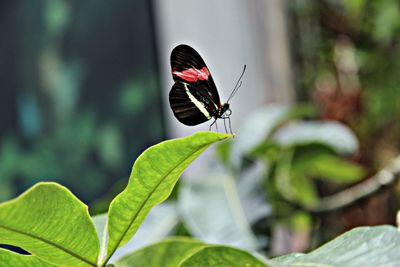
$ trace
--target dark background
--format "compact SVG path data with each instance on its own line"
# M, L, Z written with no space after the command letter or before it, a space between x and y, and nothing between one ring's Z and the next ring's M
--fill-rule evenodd
M155 39L150 1L130 1L118 0L111 3L107 1L74 1L18 0L0 2L0 175L0 200L6 200L21 192L39 180L55 180L67 186L84 201L92 201L107 191L118 180L126 180L134 160L143 149L163 139L164 135L155 48Z

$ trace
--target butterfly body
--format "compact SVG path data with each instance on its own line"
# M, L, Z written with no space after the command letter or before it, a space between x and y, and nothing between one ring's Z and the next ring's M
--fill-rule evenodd
M169 95L170 106L176 118L183 124L191 126L203 123L211 119L227 118L226 113L229 109L229 103L221 104L219 95L211 75L206 65L201 57L194 49L187 45L179 45L173 49L171 56L171 64L172 74L175 84L173 85Z

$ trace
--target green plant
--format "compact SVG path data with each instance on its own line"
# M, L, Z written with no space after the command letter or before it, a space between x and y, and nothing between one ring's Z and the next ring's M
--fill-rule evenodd
M280 203L291 203L304 209L308 209L318 204L320 197L317 191L316 181L328 182L337 186L356 182L365 177L365 171L362 166L343 157L356 152L359 143L352 131L345 125L334 121L302 120L306 115L311 115L311 111L304 107L290 107L276 106L254 112L250 116L256 119L251 123L242 128L242 133L235 140L219 144L219 155L224 165L235 173L239 173L260 162L265 166L265 177L264 181L268 199L275 210L279 211L286 210L279 207ZM292 210L280 215L287 217L294 211ZM257 135L255 128L265 129Z
M356 229L309 254L300 254L290 255L272 260L261 259L248 252L228 246L212 245L188 238L172 238L133 252L120 259L110 262L111 256L134 235L151 208L165 200L170 194L184 169L212 143L231 137L227 134L209 133L203 132L187 137L163 142L148 149L135 161L127 188L113 200L109 208L107 225L96 227L88 212L87 206L78 199L66 188L58 184L50 182L42 182L34 186L16 199L0 204L0 243L18 246L31 253L31 255L22 255L0 248L0 266L147 266L269 266L273 267L286 266L316 266L316 264L329 264L333 266L375 266L379 265L394 266L400 264L400 258L396 248L400 243L400 235L395 228L387 226ZM380 257L381 252L385 252L385 257Z

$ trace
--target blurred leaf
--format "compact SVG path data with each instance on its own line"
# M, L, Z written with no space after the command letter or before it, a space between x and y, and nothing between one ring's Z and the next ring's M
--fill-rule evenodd
M285 106L270 106L255 111L248 116L248 120L246 120L239 130L233 141L231 151L231 161L235 167L239 167L243 156L247 154L263 141L270 135L272 131L285 117L289 110L289 108Z
M55 183L39 183L17 198L13 200L0 204L0 243L19 246L42 259L59 265L68 266L96 266L99 247L99 242L96 235L95 229L88 213L87 206L81 202L69 191L65 188Z
M55 111L57 119L58 120L64 123L68 120L73 120L78 119L74 117L77 106L78 103L82 80L85 74L85 70L83 64L78 60L70 60L72 61L58 63L60 68L59 73L52 74L57 76L55 83L49 91L53 92L52 95L52 99L54 103ZM50 66L46 66L51 69L54 68L51 64ZM61 57L58 53L56 56ZM53 70L49 70L50 73ZM63 125L61 124L59 127Z
M294 195L292 201L298 202L299 203L305 206L314 204L318 201L318 197L316 189L314 184L310 178L301 173L297 173L293 171L291 173L291 186L294 193L292 194Z
M120 94L118 98L118 106L121 111L125 114L138 114L144 105L146 100L146 95L148 98L148 94L146 94L145 86L136 80L130 80L124 84L120 90Z
M295 152L293 149L286 149L281 152L280 157L276 162L276 165L274 173L275 176L274 179L276 186L281 198L303 205L307 205L314 204L318 200L318 196L315 187L310 178L306 176L301 168L296 168L295 161L296 161Z
M123 267L134 267L136 266L141 267L145 266L150 267L174 267L178 266L182 261L206 245L199 241L188 238L181 238L177 237L168 239L141 249L131 254L124 257L116 262L116 266Z
M275 133L274 140L283 145L290 146L312 143L321 143L331 147L333 149L338 153L346 153L344 154L354 153L358 148L358 142L356 137L352 131L345 125L337 122L315 122L308 121L304 122L293 123L282 127Z
M278 158L281 150L282 148L280 145L273 141L269 139L266 140L266 141L257 146L251 151L249 152L249 156L258 158L263 159L266 163L270 163Z
M230 140L218 144L216 147L216 153L219 158L224 166L229 167L230 167L230 160L229 160L231 153L232 141Z
M182 218L185 225L193 236L209 243L227 244L237 246L248 249L255 249L259 247L257 241L251 230L250 224L245 215L238 193L234 179L229 176L212 173L205 177L197 177L199 182L190 181L184 181L181 186L178 202ZM258 206L261 211L265 209L261 206Z
M314 159L310 164L310 168L308 174L320 179L332 181L338 183L348 183L357 181L363 178L365 174L364 170L361 166L342 159L336 156L327 154L325 155L321 155Z
M353 0L349 1L343 1L341 2L347 10L353 17L356 16L360 15L360 14L363 10L364 6L366 2L365 0Z
M311 143L295 145L291 147L295 152L293 162L294 160L293 167L296 169L304 172L310 169L309 164L313 164L311 163L320 156L329 155L337 155L337 153L329 146L325 144L316 142L317 143Z
M98 142L99 156L101 157L103 165L111 167L120 167L122 162L122 158L123 152L122 153L123 141L121 135L120 130L117 125L113 124L106 124L102 130L98 132Z
M46 24L47 28L51 35L52 34L60 34L65 28L69 20L69 15L70 9L68 4L68 1L60 0L47 0L44 5L45 9L45 14Z
M344 160L339 157L328 147L322 144L310 144L304 145L296 146L292 167L295 172L303 174L311 178L317 178L324 180L332 181L338 183L346 183L358 181L364 177L365 173L363 167L354 163Z
M296 230L307 230L311 229L312 225L312 218L310 214L306 212L298 211L296 212L294 212L290 218L290 223L293 229Z
M254 225L258 221L270 215L271 213L271 208L270 204L266 201L267 197L266 193L264 189L265 181L264 179L267 172L268 167L262 161L258 160L259 161L253 161L253 164L249 167L242 171L239 178L235 179L238 194L246 217L250 224L250 225Z
M302 118L312 114L316 111L308 105L294 107L290 107L281 105L271 105L257 110L248 115L248 118L239 130L238 133L232 141L231 156L231 160L234 166L239 167L243 156L247 154L269 137L279 126L293 118Z
M393 37L394 34L398 31L400 24L399 20L400 12L400 7L398 1L381 1L375 3L376 7L376 13L373 17L374 21L373 22L374 27L373 30L373 36L379 41L385 43L389 42Z
M55 267L55 265L50 264L42 260L35 256L27 255L23 255L19 254L3 249L0 248L0 260L1 266L20 267Z
M280 158L276 161L271 178L271 180L275 182L276 188L279 193L283 197L288 200L296 200L296 192L292 184L292 179L291 172L293 156L293 150L285 150L280 153Z
M398 230L391 226L377 226L375 227L364 227L356 228L340 236L317 249L307 254L295 253L272 259L272 262L288 264L284 266L310 267L319 266L346 267L375 266L395 267L400 266L400 255L398 249L400 246L400 234Z
M200 132L188 137L171 140L166 141L149 148L137 159L133 167L128 185L125 190L116 197L112 202L109 209L109 215L108 228L109 238L107 248L107 257L111 256L117 248L125 244L135 233L149 212L151 208L165 200L171 194L172 190L185 168L205 150L212 144L230 137L231 135L212 132Z

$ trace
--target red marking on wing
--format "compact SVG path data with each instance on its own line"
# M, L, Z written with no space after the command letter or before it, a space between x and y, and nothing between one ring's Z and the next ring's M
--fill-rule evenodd
M179 77L184 80L188 82L195 82L198 80L207 80L210 74L207 68L205 67L203 67L203 68L199 70L195 68L191 68L180 72L176 71L173 71L172 74Z

